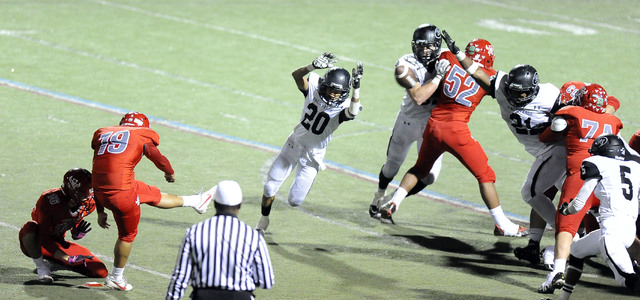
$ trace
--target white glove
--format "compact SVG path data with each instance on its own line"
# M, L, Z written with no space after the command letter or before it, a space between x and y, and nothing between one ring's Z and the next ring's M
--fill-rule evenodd
M567 123L565 119L559 116L554 118L553 119L550 127L553 132L560 132L567 128Z
M439 82L450 68L450 63L449 61L445 59L440 59L436 64L435 68L436 72L436 76L434 77L434 81L436 81L436 83L440 83Z
M314 60L310 65L314 69L324 69L333 67L333 63L337 62L337 59L335 59L335 55L330 52L325 52Z

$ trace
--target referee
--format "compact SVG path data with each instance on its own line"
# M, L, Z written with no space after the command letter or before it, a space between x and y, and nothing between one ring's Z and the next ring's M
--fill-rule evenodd
M254 299L253 291L258 287L270 289L274 283L274 274L265 240L258 232L237 218L237 214L240 208L242 200L242 192L238 183L230 180L225 180L218 183L214 198L214 203L216 210L216 216L194 225L187 230L171 279L165 299L180 299L189 283L193 286L192 299Z

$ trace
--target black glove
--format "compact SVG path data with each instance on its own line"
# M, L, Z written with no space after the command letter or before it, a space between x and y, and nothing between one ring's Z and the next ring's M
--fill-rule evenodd
M569 203L570 202L563 202L558 210L559 213L566 216L571 214L568 209ZM573 200L572 198L571 200Z
M88 232L92 230L92 228L90 228L90 223L84 220L82 220L73 228L71 230L72 237L75 241L76 240L83 238Z
M460 50L455 44L455 42L444 29L442 32L443 39L447 45L447 46L451 52L455 55L457 55L459 52L460 54Z
M358 62L357 65L357 67L352 69L352 88L355 89L359 89L360 87L360 83L363 73L363 67L362 62Z

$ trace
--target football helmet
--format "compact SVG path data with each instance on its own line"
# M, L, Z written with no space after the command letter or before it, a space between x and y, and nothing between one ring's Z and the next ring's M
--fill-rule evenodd
M608 98L607 94L604 88L598 84L593 83L584 86L577 92L575 97L576 105L582 106L586 109L596 113L605 113L608 102L607 100Z
M350 73L345 69L338 67L334 67L329 69L320 80L319 85L319 94L322 101L331 106L338 106L344 102L348 98L350 90Z
M560 104L565 105L575 105L575 97L577 93L585 84L585 83L578 81L569 81L564 83L560 89L560 93L558 97Z
M619 136L611 134L603 135L596 138L588 151L592 155L598 155L613 158L624 158L626 154L626 148L623 140Z
M63 183L61 187L64 194L70 198L73 204L78 204L84 201L92 192L92 178L91 172L83 168L74 168L67 171L63 177Z
M475 39L470 42L466 45L465 52L466 56L470 58L481 66L487 68L492 69L495 59L494 50L492 44L486 40L482 39Z
M413 34L413 38L411 43L413 52L417 60L421 62L425 66L431 62L437 60L441 49L442 37L440 30L434 25L425 23L417 27ZM425 51L426 47L429 51Z
M144 114L137 112L127 112L122 118L119 124L119 125L123 126L144 127L149 128L149 123L150 125L149 119Z
M523 107L534 100L538 93L540 88L539 85L539 77L536 69L530 65L520 64L512 68L507 77L506 82L506 97L508 102L515 107Z

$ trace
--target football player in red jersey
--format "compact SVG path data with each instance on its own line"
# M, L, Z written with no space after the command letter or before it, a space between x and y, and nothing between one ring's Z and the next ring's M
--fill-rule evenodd
M567 165L566 170L567 176L562 187L559 207L576 195L584 182L580 177L580 167L583 160L591 155L588 151L596 137L605 134L618 134L624 125L616 116L606 113L608 96L604 88L597 84L592 83L582 87L576 95L574 105L564 107L556 112L551 124L540 136L540 140L544 142L552 142L564 139L567 151ZM570 253L570 246L582 220L586 213L591 207L599 205L599 201L595 196L591 195L586 204L578 213L567 216L557 213L555 230L556 234L554 266L552 271L548 274L546 281L539 287L538 292L543 293L552 293L556 289L561 287L564 282L563 278L567 260Z
M502 209L498 195L494 185L496 178L493 169L489 166L487 157L479 142L472 137L468 125L470 116L487 92L476 83L460 64L454 54L450 51L444 51L440 54L436 69L447 69L441 82L442 88L423 135L423 141L416 164L405 174L398 189L393 193L385 197L385 204L380 207L381 219L393 223L391 217L408 193L417 183L419 178L424 178L440 155L446 151L455 156L477 179L482 199L489 210L496 224L494 234L508 236L525 236L529 234L527 229L514 223L506 217ZM484 67L484 61L482 68L488 74L495 76L496 72L493 68ZM458 49L457 53L462 56L467 55Z
M205 213L215 193L216 186L205 192L197 195L181 196L163 193L156 187L135 179L134 169L144 155L151 160L159 170L163 171L166 181L171 183L175 181L174 171L168 159L158 151L159 136L155 131L149 128L149 120L144 114L137 112L129 112L123 116L118 126L103 127L95 131L92 139L91 146L94 151L93 162L93 174L92 181L98 214L98 223L103 228L108 228L107 215L104 211L105 207L112 211L118 230L118 237L114 249L114 267L111 273L105 278L105 284L111 288L127 291L133 289L123 276L124 269L131 251L132 244L137 234L140 217L140 204L143 203L160 208L192 207L200 214Z
M37 269L38 280L43 283L52 283L54 279L51 275L52 269L61 268L71 270L89 277L106 277L108 272L104 264L86 248L73 242L65 241L65 233L70 230L74 240L82 239L91 229L90 224L82 219L95 210L95 204L91 190L91 174L87 169L75 168L66 172L63 178L63 183L61 187L47 190L40 196L31 214L31 220L24 224L19 233L20 248L25 255L33 259Z

